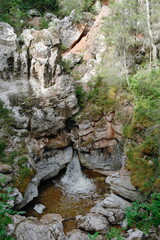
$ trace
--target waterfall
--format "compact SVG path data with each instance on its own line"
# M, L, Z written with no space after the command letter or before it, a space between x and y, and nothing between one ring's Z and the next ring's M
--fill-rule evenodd
M61 182L64 186L65 190L70 194L74 195L78 193L79 194L86 194L93 193L96 187L95 188L94 182L83 175L80 165L78 156L77 152L76 154L75 152L72 160L68 165L65 175L61 180Z

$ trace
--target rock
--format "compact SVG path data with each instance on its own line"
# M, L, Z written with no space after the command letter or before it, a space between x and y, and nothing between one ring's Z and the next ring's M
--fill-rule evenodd
M71 69L73 67L77 64L81 62L79 61L81 61L83 57L82 54L69 54L71 53L64 55L62 59L62 60L68 64Z
M106 208L118 208L125 209L126 207L130 207L131 205L131 204L122 198L112 193L108 196L110 197L108 197L103 200L102 205Z
M71 232L67 233L68 239L69 240L88 240L88 234L83 233L83 232L77 229L72 230Z
M66 17L59 22L58 30L59 36L63 46L67 47L68 48L70 47L79 39L83 32L86 26L82 25L77 26L77 24L74 24L74 19L76 12L73 10L70 15Z
M114 194L111 194L101 202L99 202L92 208L91 208L90 212L97 214L100 214L106 217L111 224L122 224L122 223L124 220L124 209L127 207L131 206L131 204L125 200L119 197Z
M35 164L36 173L34 177L33 177L26 190L23 199L23 201L17 205L18 210L19 209L21 208L31 201L33 198L38 196L38 187L41 181L43 181L51 178L57 175L61 169L65 168L68 162L69 163L72 159L73 155L73 151L72 147L68 147L61 150L56 150L50 151L44 155L42 159L36 163Z
M86 151L86 149L80 148L82 150L79 153L80 160L83 166L85 166L91 169L97 169L113 171L120 169L122 167L123 159L123 154L121 149L120 146L117 145L111 153L109 152L108 148L104 149L100 149L88 151L88 153L84 152L82 152L83 150Z
M32 9L27 12L28 17L37 17L41 16L40 12L39 11L35 9Z
M7 173L5 174L10 173L12 172L12 167L10 165L6 164L0 163L0 173Z
M143 232L139 230L130 229L128 232L128 236L129 235L126 239L127 240L144 240L145 238L145 236Z
M42 204L36 204L33 209L38 213L41 214L46 207Z
M62 223L58 221L54 218L44 222L44 219L38 220L35 218L30 217L30 218L21 219L21 221L19 221L16 223L14 219L14 224L13 233L16 238L16 239L23 240L38 240L42 239L49 240L66 240L66 238L63 231L63 227Z
M4 174L0 173L0 186L5 187L12 181L12 176L9 174Z
M113 175L106 178L106 183L109 184L111 189L114 193L119 195L123 197L132 201L135 201L139 199L140 195L136 190L136 189L132 184L130 180L130 176L128 171L126 169L122 176L119 172L118 172L114 174Z
M14 206L22 202L23 198L22 194L21 194L17 188L13 188L13 192L9 195L12 197L13 197L13 206Z
M77 223L77 227L84 230L91 232L96 232L105 233L109 231L109 224L106 218L105 217L98 214L89 213L85 216L80 215L76 216Z
M14 52L16 49L16 39L17 37L15 33L14 34L14 30L9 24L1 22L0 23L0 77L6 79L10 79L11 77L10 75L13 70L14 66Z

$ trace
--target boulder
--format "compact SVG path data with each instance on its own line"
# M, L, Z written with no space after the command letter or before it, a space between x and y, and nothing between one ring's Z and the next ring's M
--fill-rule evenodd
M86 234L78 229L75 229L70 232L68 234L67 232L68 240L88 240L88 234Z
M84 216L80 215L76 216L77 223L77 227L86 231L93 232L105 233L109 231L109 223L105 217L99 214L89 213L88 214Z
M99 202L92 208L91 208L90 212L97 214L100 214L106 217L111 224L122 224L122 223L124 220L124 209L127 207L131 206L131 204L125 200L119 197L112 193L113 194L111 194L101 202Z
M63 226L61 222L55 218L54 214L53 213L53 218L49 217L48 221L46 216L45 218L44 216L41 220L37 220L37 219L32 217L28 218L22 217L17 220L17 217L13 217L13 223L11 227L10 225L10 230L12 230L12 234L17 238L15 239L24 240L38 240L42 239L49 240L66 240L66 238L63 231Z
M128 230L128 231L126 235L130 235L124 239L128 240L144 240L145 238L145 236L143 232L139 230L135 229L132 229Z
M10 173L12 172L12 166L11 166L7 164L0 163L0 173L7 173L5 174Z
M36 204L33 209L38 213L41 214L46 207L42 204Z
M136 189L132 184L130 180L130 175L129 171L125 170L126 171L114 173L113 175L106 178L106 183L110 185L110 187L113 192L114 193L119 195L129 200L134 201L138 200L140 198L140 194L138 193Z

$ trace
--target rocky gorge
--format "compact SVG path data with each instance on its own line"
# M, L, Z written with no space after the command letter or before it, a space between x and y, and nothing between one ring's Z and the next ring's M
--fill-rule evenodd
M105 52L112 52L104 41L105 37L101 29L105 17L111 12L108 6L103 5L96 17L89 17L87 22L79 24L74 23L74 11L67 17L59 19L53 15L48 28L40 30L30 29L24 29L20 36L16 35L13 28L7 23L0 22L0 99L3 104L2 109L8 109L7 116L12 120L6 128L7 122L2 117L1 138L7 142L6 153L10 154L16 150L17 154L14 158L12 164L0 163L0 171L7 180L3 187L10 183L14 188L14 200L13 204L17 209L21 209L38 196L38 188L41 183L58 175L73 159L76 151L80 164L84 167L101 172L106 178L106 182L110 187L110 192L103 200L95 202L95 204L86 215L75 216L77 228L65 235L63 225L64 219L60 215L52 213L45 215L41 218L18 216L13 216L13 223L9 225L9 232L19 240L37 240L41 239L48 240L88 240L88 233L100 232L96 239L102 240L112 226L125 225L124 208L131 206L131 202L141 198L141 194L131 182L130 173L126 167L126 153L124 148L123 129L124 121L130 121L133 114L133 101L128 101L114 92L111 88L109 93L111 102L119 102L118 109L108 108L108 111L97 113L92 117L90 112L85 111L85 116L83 116L76 92L77 86L87 90L88 84L96 75L97 67L101 64ZM129 240L157 239L154 231L148 236L138 229L131 229L124 233L124 239ZM20 178L20 164L24 169L28 169L27 173ZM82 74L76 81L74 78L75 74ZM119 111L123 117L118 116ZM68 50L63 50L64 45Z

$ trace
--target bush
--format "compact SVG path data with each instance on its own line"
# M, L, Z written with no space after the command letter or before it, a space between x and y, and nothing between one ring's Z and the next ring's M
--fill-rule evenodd
M13 192L13 189L11 187L7 187L5 190L0 187L0 237L1 235L0 239L5 240L13 240L13 238L7 234L7 226L12 223L12 217L11 219L10 215L21 214L25 212L17 212L13 210L11 205L7 202L9 202L9 200L13 200L14 198L9 195ZM4 181L5 183L5 178Z
M126 210L126 216L129 227L136 227L141 230L147 233L149 232L149 230L153 228L158 229L158 227L160 224L160 193L153 193L155 194L151 194L150 198L148 201L142 202L134 202L130 208L129 206Z
M66 16L70 15L70 14L74 9L76 12L76 14L74 19L76 22L80 22L78 21L82 20L83 12L87 11L91 11L92 7L94 1L92 0L69 0L71 1L66 0L60 1L62 0L58 0L59 2L58 1L60 12L60 13L63 17Z

